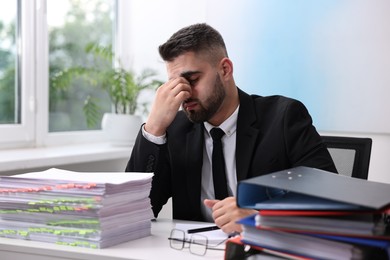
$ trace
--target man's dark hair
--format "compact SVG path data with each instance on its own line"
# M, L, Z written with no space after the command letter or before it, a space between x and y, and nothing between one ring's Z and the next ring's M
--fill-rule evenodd
M169 38L167 42L159 46L159 51L160 55L164 61L171 61L177 57L187 52L192 52L199 53L203 52L208 54L212 59L218 58L218 56L223 55L227 57L227 53L225 44L223 39L220 33L216 30L210 26L204 23L201 23L188 26L181 29L175 33Z

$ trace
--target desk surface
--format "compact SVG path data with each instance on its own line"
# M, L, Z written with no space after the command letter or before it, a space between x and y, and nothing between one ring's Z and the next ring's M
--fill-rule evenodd
M1 260L55 260L75 259L78 260L109 260L132 259L168 259L172 260L193 259L223 259L224 253L223 251L208 250L205 257L201 257L191 254L187 248L181 251L175 250L170 248L168 239L171 229L175 227L175 223L190 223L192 222L175 221L164 219L159 219L152 223L152 235L144 238L135 240L105 249L93 249L64 246L41 242L12 239L0 238L0 255Z

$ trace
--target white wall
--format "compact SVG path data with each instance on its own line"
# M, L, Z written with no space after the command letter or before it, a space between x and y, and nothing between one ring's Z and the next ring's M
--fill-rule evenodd
M126 15L129 27L124 28L128 38L121 47L123 52L127 52L128 64L139 70L146 67L153 68L161 73L161 78L165 79L165 67L158 55L157 47L165 41L177 30L192 23L206 22L219 30L225 39L230 57L233 61L236 81L239 87L250 93L265 95L281 94L299 99L307 106L320 133L328 133L336 135L371 137L373 141L369 180L390 183L390 176L387 172L390 167L390 120L387 114L390 110L389 96L390 68L390 2L386 0L354 0L299 0L289 1L247 0L243 1L223 0L206 1L174 0L161 1L157 0L139 1L127 1L122 11Z

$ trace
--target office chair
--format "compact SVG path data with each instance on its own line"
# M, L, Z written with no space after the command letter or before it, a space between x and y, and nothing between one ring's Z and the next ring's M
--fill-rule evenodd
M370 138L344 137L338 136L322 136L323 141L327 147L335 164L338 173L347 176L363 179L367 179L372 145L372 139Z

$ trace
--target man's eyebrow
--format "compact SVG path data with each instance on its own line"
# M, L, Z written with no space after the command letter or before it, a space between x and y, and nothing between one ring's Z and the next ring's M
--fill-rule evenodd
M187 79L188 78L195 74L198 74L202 72L199 71L187 71L183 72L179 75L182 77Z

